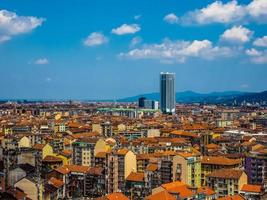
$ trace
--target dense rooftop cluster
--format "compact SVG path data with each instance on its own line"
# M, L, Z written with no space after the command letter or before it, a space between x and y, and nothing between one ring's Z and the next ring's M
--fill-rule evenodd
M58 199L139 200L189 200L193 199L206 200L248 200L252 199L259 200L267 199L267 109L263 107L231 107L219 105L205 105L193 104L176 106L176 113L172 115L162 115L159 110L147 109L140 109L133 103L91 103L69 102L34 102L30 103L6 103L0 104L0 133L1 137L0 160L0 199L9 199L54 200Z

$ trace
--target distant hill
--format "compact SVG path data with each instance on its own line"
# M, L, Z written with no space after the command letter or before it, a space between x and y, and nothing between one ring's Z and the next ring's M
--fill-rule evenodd
M267 102L267 91L263 91L263 92L256 93L252 93L244 94L234 98L233 100L232 98L232 101L236 101L237 103L248 102L252 103L255 102L263 102L263 101Z
M230 103L235 101L240 102L246 101L247 102L254 102L267 101L267 91L262 92L258 93L252 93L236 91L217 92L205 93L207 94L198 93L191 91L186 91L182 92L177 92L176 95L176 102L183 103ZM159 97L159 93L151 93L147 94L144 94L125 98L117 100L120 102L135 102L139 100L137 99L141 97L145 97L148 99L155 100L159 101L160 95Z

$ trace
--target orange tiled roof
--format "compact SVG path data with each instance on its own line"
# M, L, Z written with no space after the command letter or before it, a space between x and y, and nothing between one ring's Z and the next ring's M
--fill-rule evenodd
M211 144L207 144L206 147L209 149L218 149L221 147L219 145L212 143Z
M198 137L198 135L194 133L184 131L180 130L175 130L170 133L170 134L182 136L196 138Z
M125 179L128 181L139 182L143 182L144 180L144 173L136 172L131 172L130 175Z
M65 184L64 183L62 180L52 177L49 179L49 183L56 187L56 188L60 188L61 187Z
M146 170L149 171L156 171L158 168L157 164L148 164Z
M179 194L179 195L182 199L185 198L192 197L190 196L194 195L194 192L187 187L189 186L183 185L185 186L181 186L173 188L168 191L171 193L175 193Z
M192 125L188 124L186 125L184 125L183 129L186 130L203 130L208 129L208 125L206 124L190 124Z
M195 154L188 152L178 152L177 154L185 158L197 156Z
M90 168L88 166L72 165L65 165L63 166L62 166L58 168L54 169L58 172L62 174L67 174L72 172L83 173L88 173Z
M250 141L246 141L242 143L241 146L248 147L255 145L256 145L256 142L255 141L249 142Z
M103 175L102 174L104 170L104 168L100 167L91 167L89 170L89 174L99 175Z
M190 190L186 184L180 181L174 181L176 182L166 183L168 184L163 184L162 187L168 191L169 193L173 193L180 194L178 195L182 198L186 198L191 196L195 193L194 192Z
M168 190L172 188L185 185L186 184L180 181L173 181L175 182L166 183L161 185L164 189Z
M107 152L99 152L94 156L97 158L105 158L107 154Z
M240 159L230 159L225 157L219 156L204 156L201 158L201 162L202 164L206 164L223 165L234 165L242 163Z
M65 149L61 151L63 152L59 153L64 156L71 156L73 152L72 151L72 150Z
M177 155L177 152L169 150L170 151L156 152L150 155L152 156L149 158L154 157L160 157L169 156L173 156Z
M84 133L80 133L72 134L72 137L75 139L86 138L90 137L88 138L92 137L99 136L99 133L95 132L88 132Z
M192 153L193 153L198 156L201 156L201 152L198 150L200 149L192 148Z
M65 175L66 174L70 173L70 171L67 167L63 166L59 166L61 167L55 169L55 171L59 172L60 173Z
M244 172L245 171L234 169L218 169L220 170L216 170L206 176L208 177L212 177L226 179L239 179L240 177Z
M38 150L42 150L44 148L45 144L35 144L33 147L33 149Z
M118 155L125 155L130 151L128 149L124 148L123 149L119 149L117 152Z
M215 191L210 188L206 186L202 186L204 187L201 187L197 189L197 193L202 193L209 196L212 195L216 194Z
M243 186L241 190L241 191L248 192L257 193L261 193L262 189L262 187L263 186L259 185L246 184L244 185Z
M176 200L176 198L165 190L148 196L146 198L145 196L145 200Z
M128 200L130 199L123 194L119 192L117 192L110 194L106 195L106 199L111 200Z
M69 122L67 125L72 128L76 128L80 127L80 124L73 122Z
M50 155L48 155L41 161L46 162L62 162L62 159L58 157Z
M154 157L152 156L154 155L145 153L143 154L137 154L136 158L138 159L136 160L148 160Z

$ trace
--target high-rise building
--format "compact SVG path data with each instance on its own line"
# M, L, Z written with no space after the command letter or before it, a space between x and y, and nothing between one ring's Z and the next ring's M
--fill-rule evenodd
M144 97L140 97L138 100L138 107L140 108L144 108L145 104L145 102L146 98Z
M158 102L153 100L147 99L144 97L140 97L138 100L138 106L139 108L148 109L153 109L157 110L158 108Z
M165 73L161 72L160 77L160 107L162 112L165 113L170 114L175 112L175 74L173 73Z

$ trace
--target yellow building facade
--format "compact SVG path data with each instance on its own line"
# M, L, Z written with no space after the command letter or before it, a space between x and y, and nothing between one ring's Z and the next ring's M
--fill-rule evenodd
M178 180L183 182L193 187L200 187L201 185L201 167L200 156L192 153L179 153L179 154L173 157L173 179L174 181Z

